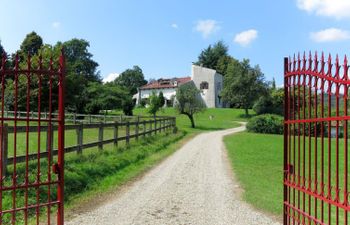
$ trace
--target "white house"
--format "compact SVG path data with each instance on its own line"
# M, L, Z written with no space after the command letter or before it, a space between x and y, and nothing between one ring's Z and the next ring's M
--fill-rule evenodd
M150 95L154 92L158 94L162 92L166 100L166 105L169 106L173 105L173 101L175 97L177 88L183 84L189 82L193 82L198 89L201 90L201 96L203 100L208 108L221 108L224 106L221 99L220 93L223 88L223 76L215 71L215 70L195 65L192 65L192 73L190 77L175 78L167 79L158 79L157 81L151 82L143 86L138 88L138 93L134 95L134 99L136 99L136 104L140 104L142 98L143 99L148 100Z

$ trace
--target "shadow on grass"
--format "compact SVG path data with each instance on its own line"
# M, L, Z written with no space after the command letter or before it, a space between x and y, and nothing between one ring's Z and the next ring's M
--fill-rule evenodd
M250 114L248 115L244 114L240 114L239 116L238 114L238 118L245 119L249 119L255 116L255 115Z
M187 127L195 130L210 131L214 131L226 129L228 128L216 127L207 127L199 125L199 126L194 127L196 128Z

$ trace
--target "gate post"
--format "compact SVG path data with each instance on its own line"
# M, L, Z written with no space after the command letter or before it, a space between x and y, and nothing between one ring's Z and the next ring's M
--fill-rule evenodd
M286 56L284 59L284 144L283 148L284 148L283 164L284 168L283 185L283 225L287 225L287 207L285 203L288 199L287 190L288 192L287 187L284 182L287 178L288 164L287 166L288 161L287 157L288 149L288 125L286 122L288 119L288 104L287 104L289 100L288 97L288 77L287 79L286 74L288 71L288 59Z
M64 225L64 145L65 123L65 107L64 103L65 83L65 59L63 49L59 61L59 81L58 90L59 94L58 105L58 109L59 113L58 118L58 171L58 178L59 180L57 192L57 199L59 202L58 206L57 219L57 225Z

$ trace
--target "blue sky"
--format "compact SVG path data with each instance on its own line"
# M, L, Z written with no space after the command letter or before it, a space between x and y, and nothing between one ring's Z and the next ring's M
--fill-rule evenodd
M74 38L83 38L90 42L90 52L94 54L94 59L100 64L99 69L103 78L111 74L117 74L134 65L138 65L143 69L146 79L164 77L178 77L190 75L190 67L192 62L196 61L200 51L218 40L223 40L230 48L229 53L237 59L250 58L252 65L259 64L267 79L275 78L278 84L282 84L283 70L283 57L299 51L323 51L341 55L349 53L350 47L350 0L235 0L132 0L98 1L68 0L54 1L34 0L30 1L8 0L0 0L0 18L2 22L0 28L0 37L2 44L8 52L13 52L18 49L25 35L33 30L43 37L45 43L53 44L59 41L64 41Z

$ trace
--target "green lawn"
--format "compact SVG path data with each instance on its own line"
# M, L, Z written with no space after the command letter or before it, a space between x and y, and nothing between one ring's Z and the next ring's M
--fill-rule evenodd
M258 208L276 215L282 215L283 209L283 136L279 135L258 134L254 133L243 132L225 137L224 140L234 172L244 191L243 198L248 202ZM314 148L315 139L311 137L311 148L310 157L308 155L308 138L306 138L306 149L305 160L306 164L305 177L307 178L311 173L312 180L315 181L315 169L314 164L316 159L318 164L317 171L318 184L321 180L321 139L317 137L318 153L315 159ZM294 166L295 174L303 175L303 163L304 159L303 152L303 145L301 143L300 154L301 164L299 169L297 161L298 157L298 140L296 136L295 155L295 162L294 159L294 141L292 137L291 154L291 162ZM344 172L344 166L342 165L344 160L344 139L339 139L339 169L340 179L339 186L341 190L344 190L344 184L343 180ZM332 138L331 143L332 148L331 157L331 172L332 176L331 181L334 187L336 180L335 174L336 166L336 151L335 153L336 140ZM324 141L325 148L324 155L324 171L325 171L324 184L328 182L327 176L328 166L328 142L326 138ZM319 216L321 213L321 204L318 200L317 211ZM314 214L314 198L311 201L311 214ZM295 195L296 200L298 195L297 191L291 191L291 199ZM335 210L332 206L332 222L334 222L335 216ZM343 210L340 210L340 221L344 221ZM325 205L325 219L327 220L328 206ZM308 165L309 159L311 159L310 174L308 169ZM342 192L340 194L340 202L344 199ZM335 198L335 191L333 188L332 193L333 198ZM314 183L310 186L314 189ZM308 208L308 200L305 207ZM301 200L303 195L300 192ZM325 191L329 191L326 187ZM318 186L319 191L321 186ZM297 199L295 204L298 204Z
M196 133L205 131L225 129L240 126L236 121L247 121L248 118L246 118L243 109L215 109L211 108L207 109L203 112L194 115L195 120L196 128L191 128L191 123L187 116L178 114L174 108L165 108L160 111L157 115L162 116L176 116L176 123L179 129L185 130L189 133ZM146 108L138 108L134 110L134 115L149 115ZM253 115L253 110L249 110L250 114ZM212 116L212 120L210 120L210 116Z
M124 183L144 172L178 149L184 141L201 132L235 127L240 125L236 121L245 121L244 111L235 109L209 109L195 116L197 127L191 128L189 119L182 115L178 115L173 108L165 108L157 115L164 116L176 116L177 120L177 126L179 130L176 135L163 133L153 137L147 137L144 141L141 137L139 143L132 139L130 148L125 146L125 141L121 142L117 148L112 145L105 145L102 151L95 148L83 150L83 154L78 156L76 152L69 153L65 155L65 194L66 202L65 206L69 215L69 209L74 208L82 204L86 204L98 194L114 190ZM39 190L31 189L27 192L29 203L35 203L37 195L44 203L47 199L47 187L44 187ZM84 129L84 143L98 141L98 129ZM17 151L18 155L23 155L27 143L25 133L17 134ZM37 152L38 146L38 137L37 133L31 133L28 140L29 152L32 153ZM36 176L38 169L36 161L29 162L28 178L30 183L34 183L37 178ZM76 144L77 138L75 129L65 132L65 146L71 146ZM17 182L22 184L25 180L26 166L22 163L17 165ZM3 196L3 209L9 209L12 207L12 192L7 191ZM48 167L46 159L41 159L40 166L41 174L40 179L44 182L47 178L47 173ZM23 206L26 194L23 190L15 192L17 208ZM46 147L46 132L42 132L40 136L40 146L41 151L45 151ZM13 134L9 134L9 156L13 156L14 144L14 138ZM113 129L104 129L104 139L108 139L113 137ZM12 176L9 175L4 178L4 184L8 186L12 184ZM135 115L148 115L145 109L135 109ZM18 224L22 224L24 215L22 211L17 213ZM3 216L3 222L6 223L10 220L10 213ZM55 188L51 189L51 198L55 200ZM55 132L54 139L54 149L57 145L57 132ZM35 219L35 210L30 210L30 217ZM8 168L8 173L12 175L13 167L11 164ZM42 211L41 220L45 221L44 213ZM120 130L119 135L123 135L126 131ZM56 179L54 174L51 179ZM131 134L135 132L132 128ZM212 115L212 120L208 119Z

